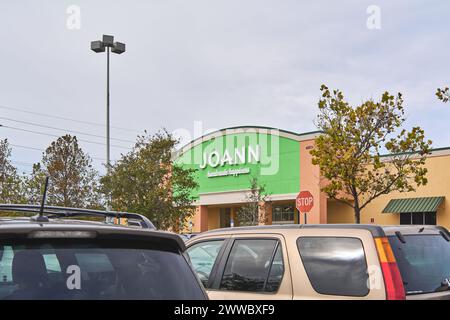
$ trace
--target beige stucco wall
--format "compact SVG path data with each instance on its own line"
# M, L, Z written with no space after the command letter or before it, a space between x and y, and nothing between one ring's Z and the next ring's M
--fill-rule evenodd
M220 228L220 210L219 208L209 207L208 210L208 230L210 230Z
M327 197L320 189L321 178L320 175L320 170L318 166L312 164L312 156L309 151L314 147L315 140L306 140L300 142L300 191L310 191L314 198L314 206L308 214L307 223L312 224L320 224L327 223ZM305 223L303 212L300 216L301 223Z
M372 223L370 218L373 218L375 224L400 224L400 214L381 214L382 211L391 199L404 198L427 197L444 196L445 200L438 210L437 215L437 224L450 228L450 154L442 156L432 156L426 160L428 184L419 188L414 192L406 193L394 192L390 194L382 196L372 201L363 211L361 215L361 223ZM328 223L353 223L354 219L353 212L351 208L345 205L328 200Z
M208 216L208 210L207 206L197 206L195 210L195 213L191 220L193 222L193 226L192 231L195 232L202 232L207 230Z
M328 223L332 224L339 223L350 223L354 222L354 214L352 208L344 204L334 200L328 200L328 220L327 218Z

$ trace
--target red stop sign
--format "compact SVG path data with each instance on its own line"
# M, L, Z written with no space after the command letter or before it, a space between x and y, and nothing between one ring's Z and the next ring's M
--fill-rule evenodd
M299 211L299 212L306 213L310 212L314 205L314 198L312 194L308 191L301 191L298 195L296 199L296 206Z

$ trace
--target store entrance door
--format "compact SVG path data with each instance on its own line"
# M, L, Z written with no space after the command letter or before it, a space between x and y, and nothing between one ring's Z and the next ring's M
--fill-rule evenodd
M231 208L220 208L220 228L226 228L231 226L230 222L231 220Z

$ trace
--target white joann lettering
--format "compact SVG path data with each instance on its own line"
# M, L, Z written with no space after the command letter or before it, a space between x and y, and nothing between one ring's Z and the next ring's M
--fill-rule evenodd
M217 151L213 151L209 153L203 153L203 161L199 168L203 169L209 166L214 168L219 166L224 166L225 164L232 165L251 163L253 162L256 163L260 162L261 153L259 144L254 147L250 146L247 149L247 153L245 146L238 148L234 148L234 154L230 154L229 150L225 150L222 154Z

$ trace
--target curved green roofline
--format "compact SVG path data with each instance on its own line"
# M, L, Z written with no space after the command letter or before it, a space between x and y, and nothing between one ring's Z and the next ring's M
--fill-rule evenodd
M291 138L296 137L298 141L304 140L301 138L309 135L314 136L323 132L321 131L313 131L302 133L298 133L291 131L277 128L273 127L263 126L257 126L245 125L243 126L239 126L229 127L221 129L208 133L190 141L191 142L187 143L177 151L174 155L175 158L179 156L196 145L200 142L205 142L219 135L224 135L227 130L251 129L260 130L272 130L280 132L284 137ZM294 137L289 137L291 135Z

